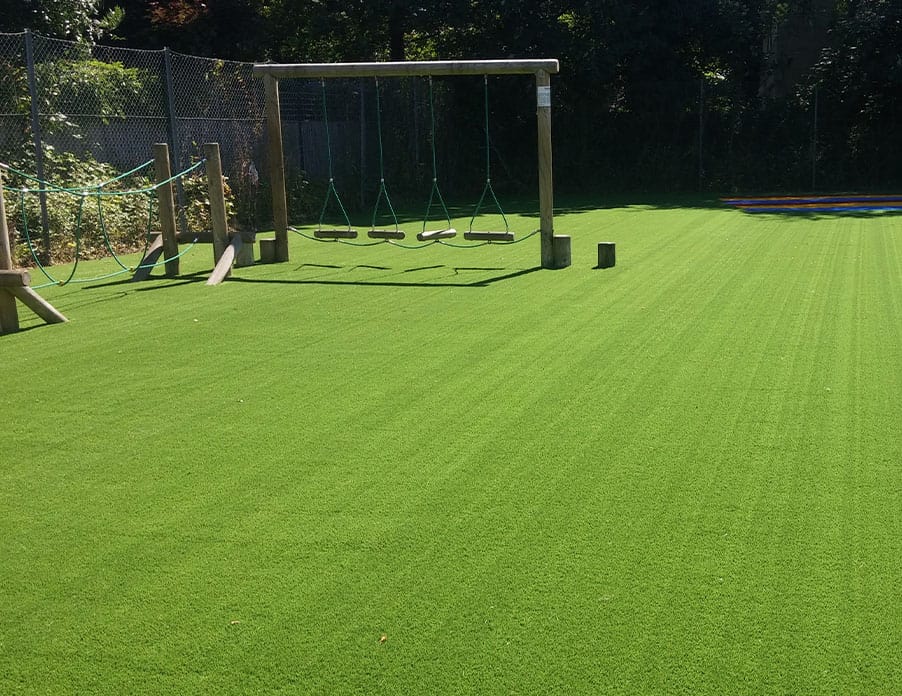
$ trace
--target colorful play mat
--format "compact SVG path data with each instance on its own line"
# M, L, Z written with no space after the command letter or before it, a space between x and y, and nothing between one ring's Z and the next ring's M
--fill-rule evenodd
M721 198L724 204L736 207L748 213L824 213L902 211L902 194L886 195L829 195L807 196L779 196L732 198Z

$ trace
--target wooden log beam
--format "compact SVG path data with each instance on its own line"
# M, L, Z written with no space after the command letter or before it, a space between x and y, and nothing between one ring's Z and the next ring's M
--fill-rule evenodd
M553 74L559 72L559 63L557 59L508 59L510 60L411 61L310 64L275 64L259 63L254 65L253 72L257 75L268 75L277 79L288 78L331 78L413 76L534 74L542 71Z
M206 285L211 286L217 285L221 283L230 275L231 269L238 252L242 248L243 242L241 234L235 234L232 238L230 244L225 248L207 282Z
M13 270L0 270L0 287L21 287L30 285L30 274L25 270L15 269Z
M31 287L13 287L6 290L11 293L42 319L47 323L62 323L67 322L66 317L40 296Z
M131 280L134 282L148 280L155 265L163 253L163 235L158 233L148 247Z

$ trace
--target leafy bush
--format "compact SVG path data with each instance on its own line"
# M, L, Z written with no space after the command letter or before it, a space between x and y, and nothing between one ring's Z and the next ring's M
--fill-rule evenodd
M43 237L40 196L36 193L37 183L11 174L5 181L5 186L28 190L23 195L10 190L6 192L7 216L15 242L16 263L25 266L34 265L33 253L44 261L62 263L74 260L77 249L80 258L87 259L109 255L109 247L120 253L137 251L144 247L150 214L156 208L151 195L139 193L128 195L103 197L87 196L66 192L46 193L49 234L49 249ZM80 159L71 154L47 150L45 154L45 176L53 185L67 188L90 187L115 178L118 173L112 166L98 162L92 158ZM103 187L104 192L122 191L147 188L151 181L145 176L136 175Z

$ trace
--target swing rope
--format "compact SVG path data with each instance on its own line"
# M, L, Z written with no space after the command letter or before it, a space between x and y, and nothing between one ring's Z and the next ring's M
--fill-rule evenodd
M434 102L433 80L430 75L428 79L429 95L430 119L430 138L433 179L429 199L424 217L421 235L417 235L423 241L425 241L424 237L427 233L426 229L435 199L441 206L442 212L447 222L447 232L453 231L450 214L438 186L438 173L436 147L436 132Z
M491 198L500 214L504 224L504 231L506 235L510 233L509 223L492 186L491 181L491 150L489 104L488 76L484 74L484 122L485 144L485 163L486 179L484 188L469 223L468 232L472 233L474 221L479 214L487 194L490 194Z
M329 182L318 223L318 227L315 233L317 235L329 233L323 229L323 224L331 196L334 197L346 224L345 234L349 236L357 236L351 228L351 224L345 208L338 194L334 181L333 158L327 106L327 96L325 79L321 78L322 109L326 140Z
M337 243L360 247L369 247L387 243L405 250L423 249L437 243L449 247L463 249L473 249L492 244L510 245L524 241L538 234L539 229L517 239L512 239L509 230L509 223L491 184L491 149L488 95L488 78L484 75L484 123L486 158L486 183L470 222L468 234L483 235L488 233L472 233L472 226L488 195L493 200L504 222L506 239L483 240L476 244L454 243L437 236L433 237L417 235L422 244L401 244L396 239L402 238L403 233L399 228L398 220L385 184L384 151L382 125L381 95L378 77L376 79L376 102L377 136L379 160L380 186L372 217L371 234L374 230L380 204L383 197L394 222L399 237L386 237L374 242L357 242L345 238L311 235L293 225L288 227L292 232L311 241ZM428 81L429 91L431 154L433 181L421 235L426 233L426 227L434 204L440 206L450 229L437 231L440 234L447 231L449 237L457 233L451 227L451 217L438 186L438 177L433 82L431 76ZM332 183L332 160L327 117L325 107L325 81L321 80L323 91L323 110L326 123L327 147L330 181L330 188L326 198L334 192L336 199L342 205ZM319 223L321 228L323 218L321 214Z
M376 233L376 224L380 203L383 197L394 224L394 236L402 239L404 235L399 228L399 222L386 187L385 180L384 152L382 126L382 114L379 79L375 77L375 86L378 152L379 156L379 174L380 178L379 189L374 208L371 223L370 234Z

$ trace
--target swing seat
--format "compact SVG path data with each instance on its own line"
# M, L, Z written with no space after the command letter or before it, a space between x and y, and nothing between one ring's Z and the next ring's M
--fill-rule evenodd
M475 231L471 230L464 233L464 237L466 240L477 241L485 241L510 242L514 241L514 234L508 231Z
M318 229L314 231L314 237L322 239L354 239L359 235L355 229L348 229L340 228L338 229Z
M368 237L376 239L405 239L405 234L403 231L395 229L370 229L368 232Z
M455 237L457 233L456 229L452 228L426 231L417 234L417 239L420 241L427 241Z

